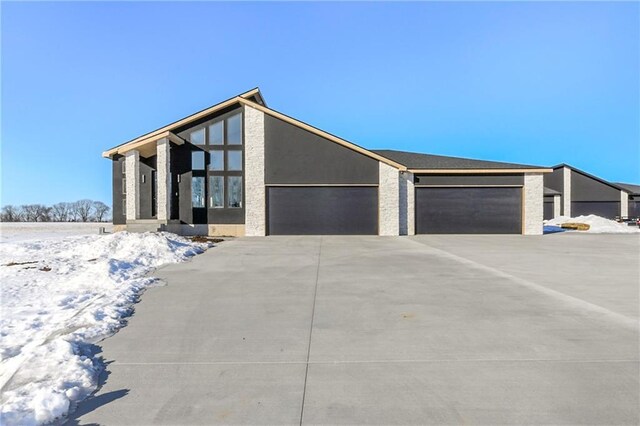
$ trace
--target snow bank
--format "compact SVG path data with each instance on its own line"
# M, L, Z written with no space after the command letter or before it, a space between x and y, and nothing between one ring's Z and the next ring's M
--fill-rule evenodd
M205 244L198 244L169 233L152 233L136 234L121 232L105 236L93 235L24 242L4 242L0 244L1 313L0 318L0 388L2 392L1 424L35 425L50 422L65 415L76 402L87 397L96 387L101 365L91 352L93 344L112 334L125 324L124 318L131 314L133 306L143 289L158 281L147 275L152 269L163 264L181 262L207 249Z
M544 225L555 226L559 226L564 223L570 222L575 223L584 223L590 225L590 229L587 231L578 231L578 232L601 233L639 233L640 229L636 226L631 226L594 215L589 215L585 216L580 216L572 218L564 216L549 220L544 221Z

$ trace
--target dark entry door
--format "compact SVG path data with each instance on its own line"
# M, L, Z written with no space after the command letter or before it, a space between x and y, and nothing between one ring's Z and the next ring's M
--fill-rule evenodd
M416 207L416 232L421 234L522 234L522 189L518 187L417 187L415 203Z
M273 235L378 235L378 187L269 187L267 194L268 234Z

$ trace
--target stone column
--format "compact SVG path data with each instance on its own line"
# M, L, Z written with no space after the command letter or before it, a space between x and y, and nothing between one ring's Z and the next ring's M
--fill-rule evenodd
M139 219L140 210L139 181L140 177L139 168L139 151L133 150L126 152L125 157L126 198L126 221L134 221Z
M400 225L400 181L399 170L382 162L379 162L379 188L378 192L379 200L379 235L384 236L395 236L399 235Z
M571 169L564 167L563 170L563 189L562 193L563 203L562 215L564 216L571 217Z
M157 204L156 209L158 221L162 221L165 222L169 220L170 216L171 186L170 161L170 142L167 138L163 138L157 141L157 195L156 200Z
M543 232L543 208L544 202L543 177L543 173L525 173L523 193L524 201L523 222L524 220L523 235L541 235Z
M266 199L265 176L265 148L264 113L256 109L249 106L244 107L245 163L245 236L266 236Z
M400 226L399 235L415 235L415 202L414 175L409 172L400 172Z
M624 191L620 191L621 208L620 215L622 217L628 217L629 215L629 203L628 205L629 199L629 195L628 193Z
M554 195L553 198L553 218L557 218L557 217L561 216L561 199L562 201L561 195Z

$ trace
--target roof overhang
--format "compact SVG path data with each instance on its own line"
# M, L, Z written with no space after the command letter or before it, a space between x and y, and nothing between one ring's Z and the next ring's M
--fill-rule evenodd
M140 138L110 150L103 152L102 156L109 159L115 155L123 155L132 150L138 150L142 157L148 157L156 155L156 151L157 141L158 141L164 138L177 145L181 145L185 143L185 141L169 131L160 133L140 139Z
M549 168L525 169L520 169L514 168L516 169L408 169L409 172L416 174L508 174L541 173L550 173L554 170Z
M146 147L146 144L156 141L164 137L173 130L179 127L192 122L230 106L248 98L255 97L264 103L264 101L260 93L259 88L255 88L232 98L203 110L151 132L117 146L107 151L103 152L103 157L109 158L116 154L122 154L133 149L140 149L140 147ZM173 134L173 136L178 139L171 142L180 144L185 142Z

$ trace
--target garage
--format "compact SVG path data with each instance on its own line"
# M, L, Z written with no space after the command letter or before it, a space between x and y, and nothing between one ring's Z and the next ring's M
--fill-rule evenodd
M518 187L416 187L415 197L416 219L416 234L522 234L522 188Z
M267 231L269 235L378 235L378 188L374 186L317 186L313 187L305 186L275 186L267 188Z
M610 219L614 219L620 215L620 202L608 201L580 201L580 202L571 202L571 214L573 217L591 215L595 215Z

